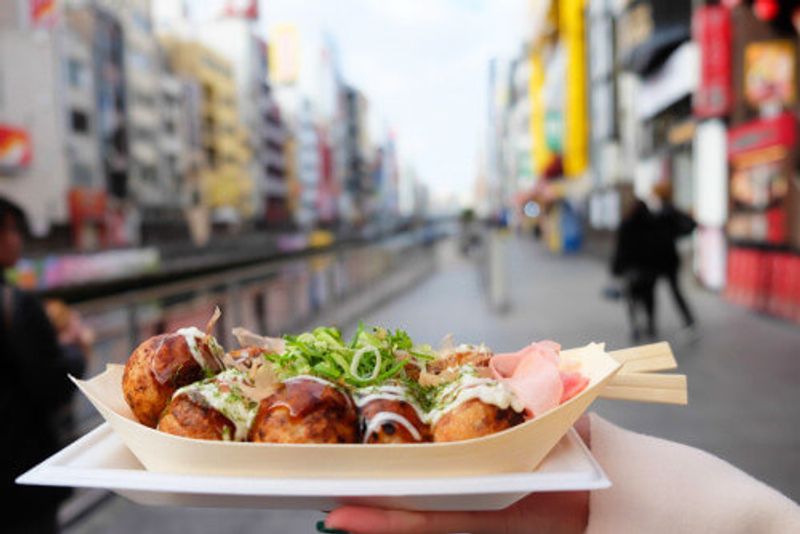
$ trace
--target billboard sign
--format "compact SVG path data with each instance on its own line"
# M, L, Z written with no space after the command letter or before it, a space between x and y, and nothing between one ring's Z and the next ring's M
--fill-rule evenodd
M694 115L702 118L721 117L729 112L733 102L731 72L732 59L731 54L731 22L729 10L720 5L706 5L698 8L694 15L693 26L694 39L698 44L700 51L700 79L693 99Z
M30 166L32 159L32 145L30 137L27 131L17 127L0 123L0 172L14 173L22 170Z

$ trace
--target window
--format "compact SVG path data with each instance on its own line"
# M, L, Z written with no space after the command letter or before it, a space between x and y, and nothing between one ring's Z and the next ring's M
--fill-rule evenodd
M77 161L73 161L71 164L70 175L72 187L84 187L88 188L93 186L91 169L86 165Z
M128 55L130 66L138 70L148 71L152 68L152 64L150 58L146 55L138 51L128 51Z
M83 64L78 60L70 57L67 61L66 69L68 85L73 88L81 88L85 86L86 80L86 70Z
M157 180L157 172L155 167L150 165L141 167L141 177L143 181L154 182Z
M78 110L71 110L70 115L70 125L73 132L83 134L89 134L89 118L86 112Z
M131 18L133 22L139 30L145 33L152 33L152 26L150 18L145 12L138 11L134 11Z

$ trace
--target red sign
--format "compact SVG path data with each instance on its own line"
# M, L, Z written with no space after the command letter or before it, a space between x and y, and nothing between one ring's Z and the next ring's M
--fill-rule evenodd
M31 25L34 27L50 27L54 24L56 13L56 0L29 0L29 9Z
M698 43L700 51L700 78L693 102L695 115L702 118L724 116L729 112L732 104L731 59L731 23L729 10L719 5L700 6L696 11L693 20L694 40Z
M0 171L13 172L23 169L29 166L32 160L32 144L29 135L27 131L13 126L0 124Z
M797 126L793 114L786 112L772 119L757 120L729 130L728 139L728 149L730 158L752 151L759 150L776 146L791 147L795 145L797 134Z
M97 189L83 188L74 188L69 191L68 202L70 215L73 222L80 223L88 220L99 222L103 221L106 215L106 211L107 197L105 191Z
M224 10L225 16L249 19L250 20L257 20L259 16L258 0L227 0Z

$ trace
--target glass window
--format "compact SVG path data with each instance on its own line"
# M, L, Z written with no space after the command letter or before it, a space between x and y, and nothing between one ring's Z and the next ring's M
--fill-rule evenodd
M68 59L66 68L67 72L67 78L69 86L73 88L81 88L85 86L86 80L86 70L83 64L79 60L72 58Z
M131 50L129 53L129 60L130 66L137 69L146 70L150 70L151 66L151 62L148 56L137 51Z
M72 161L70 168L70 178L73 187L93 187L91 169L86 165L77 161Z
M85 134L89 133L90 128L89 123L89 118L87 113L83 111L73 109L70 113L70 124L72 131L76 133Z
M155 182L157 178L157 172L154 166L147 165L147 166L142 167L141 172L141 176L143 180L151 182Z

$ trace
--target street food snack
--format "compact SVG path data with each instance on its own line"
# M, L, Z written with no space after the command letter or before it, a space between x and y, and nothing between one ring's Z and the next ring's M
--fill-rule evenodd
M238 328L233 333L243 347L225 353L213 337L193 327L147 340L132 353L123 376L124 397L140 422L171 434L197 439L264 443L367 444L418 444L469 440L502 432L551 410L583 390L589 382L578 370L560 361L560 346L548 341L532 344L515 353L495 354L485 345L456 345L449 340L438 350L414 343L405 331L360 325L352 339L346 341L338 329L325 327L279 339L259 336Z
M381 444L418 443L431 441L430 428L426 411L422 408L409 387L398 381L379 386L374 386L358 389L353 394L354 400L359 409L361 434L363 443Z
M436 442L455 441L475 438L505 430L524 421L523 414L525 407L508 386L503 382L487 375L486 368L480 369L468 364L455 369L456 377L442 386L435 396L434 406L428 416L433 428L433 437Z
M159 420L158 429L171 434L192 438L231 441L244 441L247 437L259 404L246 393L249 386L249 377L237 368L231 368L213 377L184 386L174 393L172 399Z
M357 413L349 395L331 382L310 375L301 375L285 380L275 393L261 401L250 431L250 440L254 442L287 443L356 443L358 434Z
M223 368L222 358L224 352L214 337L194 327L180 329L173 333L164 334L150 338L136 348L126 363L122 384L125 399L138 420L147 426L155 427L163 410L167 407L175 391L179 388L220 372Z

